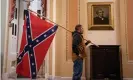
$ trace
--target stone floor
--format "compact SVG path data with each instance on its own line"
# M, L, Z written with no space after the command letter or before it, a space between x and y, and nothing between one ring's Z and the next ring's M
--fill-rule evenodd
M16 75L10 75L6 73L2 75L2 79L0 80L32 80L29 78L16 78ZM31 79L34 80L47 80L49 79L41 78L42 77L35 79Z
M24 79L6 79L9 80L32 80L30 79L22 78ZM38 79L31 79L34 80L47 80L49 79L40 78Z
M25 78L17 79L5 78L1 80L32 80L27 78ZM49 79L39 78L37 79L32 79L33 80L47 80Z

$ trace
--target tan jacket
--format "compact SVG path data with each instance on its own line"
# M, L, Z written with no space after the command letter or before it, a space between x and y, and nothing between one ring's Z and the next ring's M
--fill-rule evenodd
M83 39L82 37L82 42L78 45L78 49L80 53L79 52L79 56L76 55L76 53L72 53L72 60L74 61L78 58L82 58L83 59L87 57L85 49L85 44Z

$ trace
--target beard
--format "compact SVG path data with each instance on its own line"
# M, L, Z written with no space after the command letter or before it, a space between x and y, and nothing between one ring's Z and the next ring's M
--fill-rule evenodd
M83 31L80 31L80 34L83 34Z

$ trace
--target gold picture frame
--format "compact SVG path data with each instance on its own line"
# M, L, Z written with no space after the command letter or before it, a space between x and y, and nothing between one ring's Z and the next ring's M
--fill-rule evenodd
M91 30L114 30L114 21L113 16L114 18L113 11L113 3L111 2L104 3L102 2L96 3L92 3L88 2L87 5L87 9L88 23L88 29Z

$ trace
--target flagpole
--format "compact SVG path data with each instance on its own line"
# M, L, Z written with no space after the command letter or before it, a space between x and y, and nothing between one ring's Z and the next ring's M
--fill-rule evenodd
M69 30L58 24L49 19L44 16L43 16L40 14L33 11L29 9L28 10L30 11L46 19L47 20L48 20L53 23L56 24L62 28L72 33L73 32Z
M30 10L28 7L28 10L44 18L47 20L48 20L53 23L58 25L60 27L66 30L67 31L72 33L73 32L69 30L58 24L54 22L46 17L41 15L42 14L36 13L37 12ZM99 46L91 42L91 44L95 45L95 46L99 47ZM89 40L85 39L83 39L87 41Z

